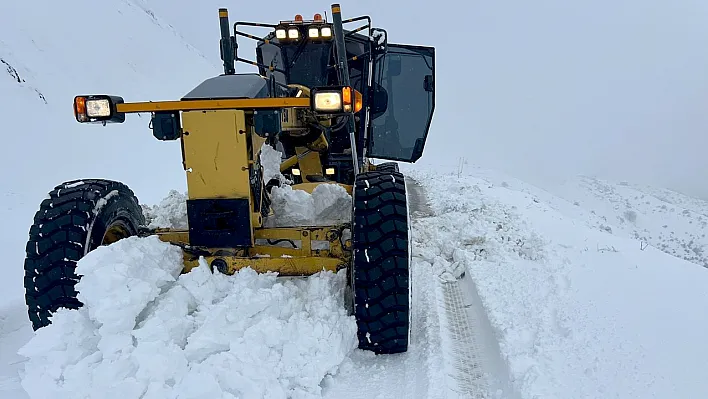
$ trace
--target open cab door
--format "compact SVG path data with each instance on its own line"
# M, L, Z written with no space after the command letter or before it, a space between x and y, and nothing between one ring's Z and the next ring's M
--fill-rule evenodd
M407 45L389 44L387 53L376 61L374 75L375 88L372 115L372 124L367 145L367 157L406 162L415 162L421 157L432 119L435 101L434 90L435 62L435 49L430 47Z

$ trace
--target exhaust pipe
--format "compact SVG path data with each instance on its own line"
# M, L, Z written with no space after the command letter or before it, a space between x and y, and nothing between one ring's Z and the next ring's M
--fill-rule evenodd
M219 8L219 18L221 33L220 47L221 59L223 60L224 74L229 75L235 74L235 67L234 65L236 57L236 44L234 36L230 35L230 30L228 14L228 10L225 8Z

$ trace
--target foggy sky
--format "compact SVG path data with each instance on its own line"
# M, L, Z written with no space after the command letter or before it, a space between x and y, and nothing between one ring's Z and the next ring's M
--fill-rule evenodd
M431 133L421 163L428 165L455 165L461 156L471 163L498 169L536 183L583 174L667 187L708 198L708 160L704 155L708 138L708 3L700 0L627 0L565 1L559 0L478 2L436 0L424 6L412 6L410 1L359 0L350 2L340 1L345 18L368 13L375 24L388 30L391 42L436 46L436 109ZM206 56L219 62L217 7L230 6L231 19L270 22L293 18L297 12L310 19L313 13L329 11L330 3L270 1L267 8L211 0L189 3L189 11L166 6L158 10ZM254 60L253 43L239 37L240 55ZM244 72L253 70L238 63L236 69ZM159 0L149 1L157 7Z

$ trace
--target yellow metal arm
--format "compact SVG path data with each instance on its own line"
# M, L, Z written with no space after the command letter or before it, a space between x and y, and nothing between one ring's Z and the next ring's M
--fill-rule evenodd
M310 108L310 98L284 97L286 98L272 98L238 99L204 100L171 101L157 102L126 103L116 104L116 111L119 113L143 113L163 111L187 111L208 110L243 109L282 108L295 107Z

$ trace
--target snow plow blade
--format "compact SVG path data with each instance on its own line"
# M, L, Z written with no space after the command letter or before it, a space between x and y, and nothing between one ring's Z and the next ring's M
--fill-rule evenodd
M247 266L260 273L275 272L283 276L309 276L324 270L335 272L346 267L351 259L351 240L346 237L350 225L292 228L267 228L255 230L256 245L247 249L233 249L194 248L189 245L189 230L158 230L154 232L160 240L179 246L184 250L184 273L199 265L199 261L202 256L212 270L217 270L221 273L230 275Z

